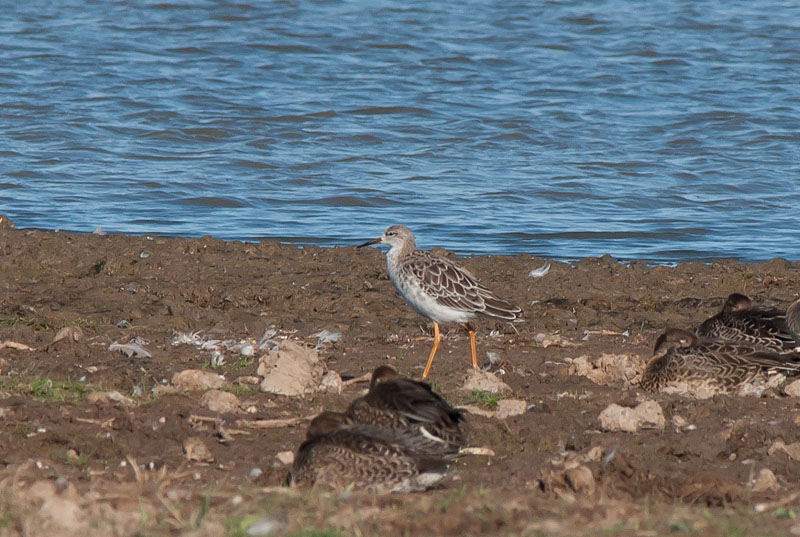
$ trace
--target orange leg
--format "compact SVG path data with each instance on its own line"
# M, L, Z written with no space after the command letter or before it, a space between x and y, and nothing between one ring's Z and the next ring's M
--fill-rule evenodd
M441 340L440 335L439 327L438 323L434 322L434 344L429 356L427 363L420 380L424 380L428 377L436 351L438 347Z
M467 328L469 332L472 360L472 364L474 369L478 369L476 350L475 333L474 329L469 325Z

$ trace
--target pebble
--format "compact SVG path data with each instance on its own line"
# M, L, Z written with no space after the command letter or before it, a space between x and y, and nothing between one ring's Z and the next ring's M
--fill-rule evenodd
M222 413L234 413L239 412L240 406L240 402L237 396L232 393L214 389L204 393L200 400L200 404L204 406L213 412Z
M173 386L182 391L191 391L198 390L217 389L223 387L225 383L225 378L218 374L208 371L192 369L188 369L177 373L173 376L172 381Z
M620 406L616 404L612 404L602 411L599 417L601 428L607 431L612 431L635 432L643 428L652 429L663 429L666 423L663 412L659 404L653 400L649 400L641 403L634 408Z
M208 448L203 442L203 441L196 437L187 437L183 443L183 449L185 457L189 460L193 461L210 463L214 461L214 456Z

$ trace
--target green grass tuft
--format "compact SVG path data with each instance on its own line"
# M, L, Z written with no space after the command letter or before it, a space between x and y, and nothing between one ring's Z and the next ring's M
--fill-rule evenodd
M498 393L494 393L483 390L473 390L470 394L470 401L477 404L484 406L490 409L494 409L503 397Z
M43 379L35 378L29 382L29 393L37 398L52 402L77 402L85 399L92 390L86 384L75 381L55 381L47 378Z

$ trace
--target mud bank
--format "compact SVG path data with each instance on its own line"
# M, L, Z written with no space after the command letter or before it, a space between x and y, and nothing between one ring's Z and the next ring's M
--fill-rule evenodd
M777 390L758 398L719 396L704 400L646 393L636 385L637 366L647 360L656 337L667 327L692 327L717 311L731 291L749 295L757 303L784 307L800 293L800 263L776 259L762 264L684 262L673 268L594 257L569 264L554 262L544 278L528 276L546 261L528 256L481 256L459 260L490 287L525 310L525 322L514 325L477 321L479 360L493 352L501 361L492 369L513 391L501 397L459 390L470 363L468 337L458 328L447 329L429 380L451 403L490 409L501 398L525 401L524 413L500 419L490 413L467 413L470 445L490 447L496 456L468 456L456 462L441 489L403 496L371 497L354 493L346 497L279 487L288 467L276 455L295 450L304 437L306 418L326 409L341 410L365 385L357 384L290 397L260 391L258 343L292 341L315 350L324 369L349 379L388 363L406 375L420 375L432 342L431 326L404 304L387 279L383 254L377 249L299 247L271 242L245 243L218 240L76 234L0 228L0 532L4 535L42 534L56 530L64 534L245 534L265 528L277 535L488 535L589 535L601 530L610 535L652 535L670 531L688 535L726 535L730 526L777 535L797 530L792 516L800 504L800 401ZM611 404L633 407L654 400L663 412L663 425L626 432L603 430L598 416ZM208 396L209 390L182 391L172 379L184 370L200 370L220 377L217 391L236 396ZM222 398L229 406L216 406L208 401Z

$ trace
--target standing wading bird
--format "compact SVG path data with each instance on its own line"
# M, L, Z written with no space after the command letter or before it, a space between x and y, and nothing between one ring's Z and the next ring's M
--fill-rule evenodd
M434 344L421 378L425 380L428 376L437 349L441 340L439 324L459 323L469 331L473 368L478 369L474 327L469 323L478 315L508 321L521 320L522 310L497 296L477 280L470 272L447 259L430 252L416 249L413 233L403 225L392 225L378 238L359 245L359 248L379 243L390 246L387 256L388 274L397 291L413 309L434 322Z
M800 300L795 301L786 309L755 307L747 296L737 293L729 295L721 311L701 324L695 331L698 336L729 341L736 341L757 344L778 352L786 352L800 346Z
M800 353L778 353L752 343L700 339L694 334L686 330L672 328L664 332L658 339L654 347L653 356L645 368L640 384L645 389L651 391L669 390L690 392L696 395L704 391L709 395L716 393L753 392L758 393L775 384L777 374L796 375L800 373Z

